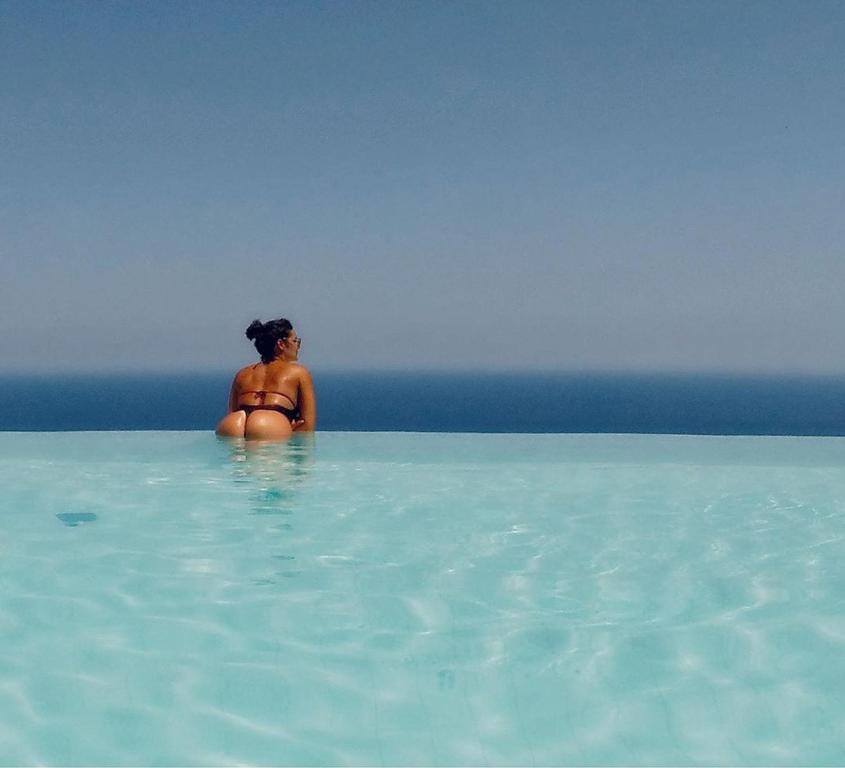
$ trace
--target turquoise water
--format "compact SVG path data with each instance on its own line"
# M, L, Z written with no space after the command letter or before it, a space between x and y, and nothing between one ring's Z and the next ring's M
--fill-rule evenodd
M3 764L184 765L211 764L521 764L842 764L845 753L845 439L550 435L494 435L319 433L315 442L248 450L219 443L206 433L127 433L0 434L0 758Z

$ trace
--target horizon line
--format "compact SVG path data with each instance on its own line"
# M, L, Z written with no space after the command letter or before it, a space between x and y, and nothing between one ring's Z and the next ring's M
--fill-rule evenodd
M845 370L783 370L761 369L646 368L574 367L570 368L482 367L377 367L371 368L334 366L325 368L308 366L314 376L353 375L491 375L637 377L758 378L763 379L785 378L800 379L845 379ZM45 378L53 376L76 378L101 376L112 377L183 377L195 375L232 377L235 371L230 368L162 368L156 367L136 368L116 367L112 368L78 369L68 368L31 370L19 369L0 369L0 377L11 378Z

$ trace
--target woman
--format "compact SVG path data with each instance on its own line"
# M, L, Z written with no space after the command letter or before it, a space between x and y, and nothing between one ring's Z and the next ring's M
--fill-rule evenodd
M296 362L302 339L297 335L289 321L283 318L265 323L256 320L246 329L246 337L253 341L262 361L244 368L235 375L230 394L228 413L217 426L217 435L223 437L235 437L253 440L281 440L289 438L295 431L314 431L316 423L316 404L311 376L307 369Z

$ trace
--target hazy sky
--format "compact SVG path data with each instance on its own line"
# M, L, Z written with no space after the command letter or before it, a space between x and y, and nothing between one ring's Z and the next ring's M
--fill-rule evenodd
M7 370L231 368L255 357L242 332L253 318L290 317L304 339L302 359L314 367L766 370L845 372L845 3L837 2L333 2L0 2L0 369Z

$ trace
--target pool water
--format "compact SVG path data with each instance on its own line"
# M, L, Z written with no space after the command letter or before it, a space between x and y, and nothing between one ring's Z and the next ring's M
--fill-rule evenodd
M346 765L843 764L845 750L845 439L576 435L504 435L319 433L315 440L252 448L224 443L199 432L0 434L0 760L3 764L126 765Z

